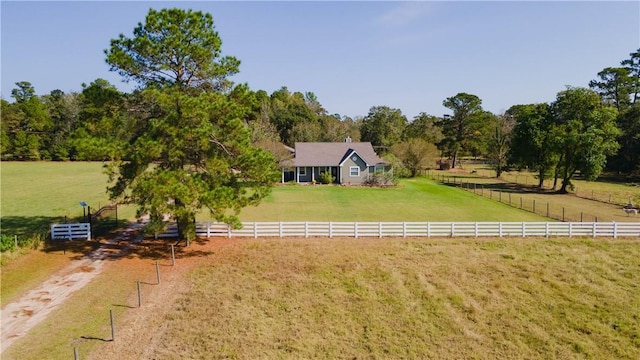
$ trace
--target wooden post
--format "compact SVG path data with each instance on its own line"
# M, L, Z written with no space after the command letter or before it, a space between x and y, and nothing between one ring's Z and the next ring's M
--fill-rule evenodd
M547 201L547 208L546 215L547 213L546 217L549 217L549 204Z
M175 266L175 253L174 246L175 245L171 244L171 252L172 262L172 266Z
M157 281L158 286L161 282L160 278L159 263L157 259L156 261L156 265Z
M18 244L17 235L14 235L14 247L17 248L18 246Z
M564 223L565 219L565 209L563 206L562 211L562 220Z
M138 307L141 307L141 300L142 302L141 294L140 281L137 281L137 285L138 299Z
M74 360L79 360L79 356L77 348L78 347L74 347Z
M535 206L535 199L533 199L533 213L535 214L536 213Z
M111 333L111 337L112 341L115 341L115 332L114 321L113 312L114 311L110 310L110 315Z

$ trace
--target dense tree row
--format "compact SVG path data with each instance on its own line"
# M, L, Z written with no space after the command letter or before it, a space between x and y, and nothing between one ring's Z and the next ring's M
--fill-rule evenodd
M485 157L494 165L498 175L507 168L528 168L538 173L541 185L544 179L553 178L560 183L560 190L565 191L576 174L593 180L605 169L626 174L640 173L640 51L635 52L618 67L609 67L599 72L588 88L568 88L558 93L554 103L513 105L505 114L493 114L482 109L482 101L477 95L461 93L443 100L443 106L451 110L451 115L439 116L422 113L409 121L400 110L382 106L372 106L366 116L355 119L327 112L313 92L292 92L284 86L270 94L263 90L253 91L245 84L234 84L227 79L238 71L239 59L220 56L218 34L206 32L213 25L208 14L192 24L204 23L201 28L183 27L162 45L158 39L162 22L173 16L179 21L184 12L150 13L145 24L134 31L135 37L114 39L106 53L108 63L125 78L137 82L140 88L132 93L122 93L106 80L98 79L86 85L77 93L67 93L57 90L39 97L29 82L19 82L12 92L13 102L2 100L2 160L84 160L140 162L141 169L164 155L140 161L138 152L153 153L159 132L171 135L162 147L173 148L198 147L197 138L209 131L207 141L222 143L229 132L248 131L250 142L280 158L281 143L290 146L301 141L343 141L348 137L356 141L370 141L377 150L409 175L415 175L420 168L433 167L438 159L443 159L456 168L462 156ZM193 117L199 110L215 114L220 120L229 117L242 120L243 131L225 123L218 133L198 121L186 121L187 128L171 129L173 118ZM192 53L176 63L175 53L165 59L163 51L169 43L173 48L187 37L193 38L203 36L201 50L180 49ZM185 151L181 164L198 164L198 155ZM150 61L137 61L145 56ZM164 64L175 64L163 69Z

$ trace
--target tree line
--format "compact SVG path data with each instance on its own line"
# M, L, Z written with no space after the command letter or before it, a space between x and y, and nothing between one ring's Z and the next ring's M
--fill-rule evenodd
M239 122L224 131L246 132L252 145L267 151L277 160L287 155L280 144L291 146L300 141L343 141L348 137L355 141L370 141L378 152L394 164L399 174L414 176L421 169L434 166L437 161L455 168L463 156L485 157L494 165L498 175L507 168L527 168L538 173L541 186L544 179L553 178L560 183L560 191L566 191L576 173L593 180L605 169L622 174L639 174L640 167L640 49L621 62L619 67L606 67L585 87L571 87L559 92L553 103L514 105L501 115L483 110L481 98L472 94L460 93L443 100L443 105L452 112L443 116L421 113L409 121L400 109L373 105L366 116L352 118L328 112L313 92L292 92L285 86L269 94L263 90L254 91L246 84L234 84L228 78L239 71L240 60L220 53L221 39L214 29L212 15L176 9L159 10L150 10L145 23L134 29L134 37L118 36L105 51L107 63L126 80L135 82L140 86L132 93L124 93L102 78L81 86L81 91L66 93L58 89L39 97L29 81L18 82L11 94L13 103L2 99L1 156L3 160L104 161L134 161L145 151L162 156L162 151L135 145L145 133L150 143L173 127L168 140L157 147L190 148L197 139L221 143L230 134L223 132L206 136L204 132L213 130L198 122L175 123L176 119L160 125L157 119L169 116L182 119L190 111L205 111L218 118L231 118ZM162 30L169 21L180 24L169 31ZM184 154L187 163L202 154Z

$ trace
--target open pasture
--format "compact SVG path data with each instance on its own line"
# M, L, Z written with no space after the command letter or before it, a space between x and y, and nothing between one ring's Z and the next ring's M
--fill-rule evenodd
M93 283L73 296L66 305L3 354L3 358L68 358L75 345L83 359L194 358L488 358L637 359L640 355L640 296L640 243L638 239L351 239L265 239L220 239L196 243L181 252L174 268L166 258L161 258L162 284L155 285L153 258L142 252L114 261ZM116 342L109 342L108 309L116 312ZM136 304L135 280L143 280L143 305L139 309Z

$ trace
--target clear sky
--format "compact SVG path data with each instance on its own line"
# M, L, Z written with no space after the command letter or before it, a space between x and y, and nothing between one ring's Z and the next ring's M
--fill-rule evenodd
M134 86L125 82L105 64L104 50L120 33L130 36L138 22L143 22L149 8L179 7L211 13L222 41L222 54L236 56L241 62L240 73L232 78L237 83L248 83L251 89L272 92L285 85L290 91L313 92L328 113L354 117L366 115L371 107L384 105L401 110L410 120L421 112L439 116L449 111L442 106L443 99L464 91L479 96L486 110L501 113L512 105L553 101L565 85L586 86L604 68L617 66L640 46L640 2L533 2L459 1L437 2L424 1L282 2L257 1L251 2L118 1L104 2L14 2L1 0L1 96L11 102L11 91L17 81L30 81L39 95L58 89L68 92L81 90L81 85L102 77L126 92Z

